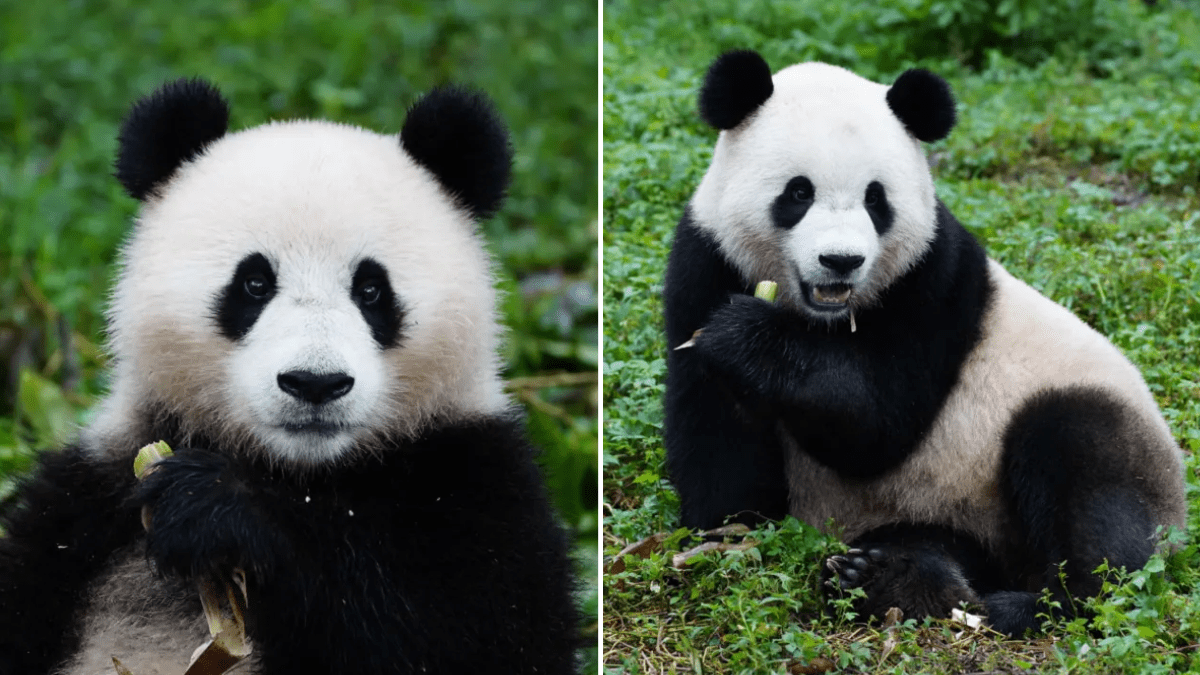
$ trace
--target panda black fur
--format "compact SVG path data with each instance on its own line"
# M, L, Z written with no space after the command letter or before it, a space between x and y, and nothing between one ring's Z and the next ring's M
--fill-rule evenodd
M910 616L945 616L961 602L982 604L993 627L1012 634L1037 626L1041 590L1049 588L1056 599L1093 595L1101 582L1091 573L1101 561L1138 569L1156 548L1160 527L1185 525L1181 454L1141 375L1103 336L1002 269L937 199L921 143L945 138L956 120L949 85L928 71L908 70L889 88L825 63L802 63L772 74L759 54L738 50L713 62L700 94L700 115L721 132L708 170L677 227L664 292L668 354L665 436L669 474L681 497L683 525L707 530L731 518L749 523L790 514L820 528L832 519L852 549L825 562L829 592L862 586L861 614L880 616L894 605ZM777 304L753 298L753 288L762 279L779 282ZM1066 586L1054 581L1065 560Z
M518 414L501 391L492 268L474 224L497 210L507 186L511 157L506 130L483 96L455 88L435 89L412 106L399 138L326 122L274 123L227 135L228 106L211 84L181 79L137 103L121 129L117 176L144 205L126 246L108 319L114 363L111 392L76 445L47 454L2 514L7 537L0 540L0 673L112 674L114 655L137 675L179 674L207 635L195 579L241 567L249 576L248 629L255 653L240 673L573 672L578 630L567 538L554 517ZM139 485L130 468L139 446L162 438L177 450ZM142 504L151 512L149 534L140 525Z

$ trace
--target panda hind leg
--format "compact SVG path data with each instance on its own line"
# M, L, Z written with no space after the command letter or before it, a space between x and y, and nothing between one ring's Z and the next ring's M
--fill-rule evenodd
M1048 549L1028 548L1023 561L1025 571L1019 585L1026 588L1041 587L1043 591L1003 591L987 594L982 598L989 625L996 631L1016 636L1039 629L1045 616L1067 618L1081 615L1083 601L1101 591L1102 578L1092 572L1106 560L1112 568L1122 567L1132 570L1141 568L1152 554L1155 526L1139 500L1132 491L1115 488L1107 493L1080 497L1084 507L1070 511L1080 522L1060 527L1067 532L1061 537L1035 537L1036 541L1048 542ZM1112 537L1107 546L1106 537Z
M979 592L994 589L996 573L992 562L974 539L944 527L905 525L896 525L871 531L851 542L849 553L828 557L823 572L823 587L828 599L843 597L852 589L861 588L865 594L853 602L852 609L862 617L883 618L891 607L899 608L906 618L947 617L953 608L980 604Z
M1139 435L1130 411L1101 391L1083 388L1044 391L1027 402L1014 418L1005 435L1001 485L1016 535L1007 568L1017 589L984 597L991 627L1016 636L1041 625L1038 615L1075 616L1081 600L1099 593L1103 581L1093 571L1106 560L1112 568L1139 569L1155 549L1156 519L1148 504L1154 501L1133 480L1142 473L1137 465ZM1046 605L1044 588L1057 607Z

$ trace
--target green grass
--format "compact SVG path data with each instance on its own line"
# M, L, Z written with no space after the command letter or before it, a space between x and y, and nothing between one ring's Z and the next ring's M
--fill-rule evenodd
M1200 16L1185 3L1162 2L1150 11L1137 2L986 3L913 1L824 3L814 0L643 4L614 0L605 4L604 73L604 552L610 558L624 546L659 531L673 534L645 557L624 557L625 570L605 575L603 662L607 672L1073 672L1199 672L1200 550L1193 542L1200 501L1193 454L1200 449L1200 117ZM759 49L774 68L809 59L828 60L884 82L916 64L947 76L959 100L960 123L948 139L930 148L939 195L998 261L1106 335L1142 370L1186 456L1191 517L1187 541L1178 553L1121 576L1092 602L1095 619L1060 623L1036 639L1012 641L987 633L956 636L962 626L911 619L889 628L859 624L841 606L828 613L817 591L819 562L840 544L791 519L758 532L756 549L707 554L678 570L670 564L686 533L678 531L678 499L666 480L661 435L665 351L661 315L662 280L674 226L710 159L716 135L695 113L696 91L706 67L721 51L747 47ZM931 43L929 26L948 11L958 18ZM1012 12L1001 26L978 8Z
M136 206L111 176L117 126L132 101L168 79L199 74L213 81L231 98L234 129L273 119L320 117L395 133L415 96L442 82L464 82L490 94L510 127L516 153L513 183L504 210L484 226L490 247L500 261L504 319L511 328L505 355L514 394L527 406L531 436L544 451L543 461L560 510L574 533L587 587L585 603L594 620L597 604L597 343L597 15L595 3L525 0L503 3L460 1L427 4L326 0L310 3L227 1L204 3L117 0L113 2L0 3L0 329L0 497L12 490L14 478L29 467L35 449L50 447L71 434L104 389L103 308L115 253Z

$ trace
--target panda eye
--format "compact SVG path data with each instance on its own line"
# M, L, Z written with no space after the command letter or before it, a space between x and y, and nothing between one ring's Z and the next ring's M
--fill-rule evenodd
M364 258L358 262L353 273L349 289L351 299L357 307L376 342L383 350L394 347L401 341L402 335L401 328L404 323L405 313L404 303L394 292L387 269L377 261L371 258Z
M369 283L360 288L359 293L362 303L368 305L372 305L378 301L381 295L381 289L376 283Z
M868 187L865 194L864 201L865 206L870 207L874 207L881 203L884 199L884 190L881 184L877 182L872 182Z
M786 185L783 195L786 199L792 203L806 206L812 203L815 193L815 189L812 181L805 176L794 176Z
M270 292L269 284L266 278L260 274L256 274L247 277L244 283L244 288L247 294L252 298L260 300L266 298Z

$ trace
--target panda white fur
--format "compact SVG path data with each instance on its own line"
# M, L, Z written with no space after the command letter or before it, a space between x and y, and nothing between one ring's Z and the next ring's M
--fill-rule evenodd
M235 566L248 573L248 629L255 655L242 671L260 673L573 672L578 627L567 541L551 510L518 414L501 391L492 267L474 224L500 207L512 161L506 131L484 96L455 88L436 89L414 104L398 137L320 121L275 123L227 134L228 106L217 90L201 80L179 80L136 103L121 129L117 177L144 204L124 249L108 322L114 365L110 393L76 445L48 454L5 511L0 546L0 673L112 674L114 655L136 675L179 675L208 633L198 600L197 579L226 579ZM162 439L177 451L139 484L131 462L140 445ZM151 512L149 533L141 525L141 505Z
M712 63L700 94L701 117L721 131L709 168L676 230L663 293L668 344L665 436L669 473L681 497L684 526L709 529L732 517L745 523L789 514L821 528L832 518L852 552L826 560L827 589L834 594L859 585L867 595L856 607L865 617L898 605L909 616L944 616L961 602L982 604L993 627L1012 634L1036 626L1040 592L1049 587L1056 599L1095 594L1100 586L1092 572L1102 560L1137 569L1155 549L1160 527L1185 525L1181 454L1138 371L1102 336L987 258L982 248L937 199L921 143L944 138L957 118L948 84L928 71L908 70L890 88L821 62L797 64L772 75L761 55L736 50ZM777 304L755 299L752 289L763 279L779 283ZM1055 580L1065 560L1066 588Z

